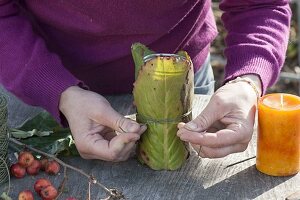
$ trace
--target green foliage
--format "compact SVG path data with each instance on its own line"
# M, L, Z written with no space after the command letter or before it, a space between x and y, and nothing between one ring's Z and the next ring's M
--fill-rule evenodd
M53 154L70 155L79 155L79 154L75 146L74 141L72 137L70 129L66 128L62 128L52 117L50 114L44 111L32 119L26 122L21 128L17 129L11 129L11 136L21 140L21 142L41 150L47 153Z

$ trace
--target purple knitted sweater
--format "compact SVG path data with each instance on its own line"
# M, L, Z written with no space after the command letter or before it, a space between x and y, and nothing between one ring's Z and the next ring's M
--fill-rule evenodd
M98 1L94 0L85 1L81 0L19 0L0 0L0 83L26 103L43 107L59 120L58 104L61 93L70 86L79 84L83 81L92 90L102 94L114 94L131 92L134 79L134 67L130 53L131 44L135 42L141 42L158 52L171 53L181 49L186 50L192 58L196 70L200 67L209 51L210 44L217 34L214 18L212 13L210 0L129 0L125 1L107 0ZM291 13L287 0L222 0L219 8L224 11L222 19L228 32L225 54L228 60L225 78L229 80L243 74L258 74L262 81L264 90L276 81L284 61L288 38Z

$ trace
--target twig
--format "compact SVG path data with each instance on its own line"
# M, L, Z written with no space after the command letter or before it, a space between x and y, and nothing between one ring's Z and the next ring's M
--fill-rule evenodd
M51 158L56 161L60 164L65 167L73 170L79 173L89 179L89 183L90 182L96 185L97 185L101 188L111 197L115 199L124 199L124 198L123 194L115 189L109 189L98 181L96 178L86 173L82 170L66 163L56 157L52 155L37 149L33 147L27 145L13 138L9 138L9 141L13 143L28 149L32 151L36 152L44 156Z
M237 164L239 164L246 161L256 158L256 156L251 157L240 161L239 161L226 166L225 169L229 167L233 166Z
M60 185L58 190L58 194L56 198L57 200L59 197L62 193L64 189L65 184L67 180L67 168L68 167L64 166L64 177Z
M300 199L300 190L299 190L295 192L294 193L289 195L289 196L284 199L287 200L295 200Z
M92 183L88 182L88 196L87 200L90 200L91 199L90 195L90 191L91 187L90 188L91 184Z
M109 196L103 199L99 199L102 200L114 200L125 199L124 195L117 190L115 189L111 189L111 191L116 195L112 196Z

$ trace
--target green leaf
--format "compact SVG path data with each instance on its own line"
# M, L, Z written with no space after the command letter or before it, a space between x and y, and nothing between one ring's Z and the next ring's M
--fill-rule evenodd
M54 119L50 114L44 111L32 119L26 122L23 126L18 129L11 129L11 135L16 138L20 139L21 142L41 150L47 153L53 154L72 155L79 155L79 154L75 146L74 141L72 137L70 129L66 128L62 128Z
M155 52L151 50L144 45L140 43L134 43L131 48L131 50L133 58L135 65L135 79L136 79L141 68L144 62L143 59L146 56L152 54L156 53Z

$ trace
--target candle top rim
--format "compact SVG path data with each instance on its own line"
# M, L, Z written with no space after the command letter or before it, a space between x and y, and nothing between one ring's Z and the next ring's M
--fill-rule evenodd
M272 93L270 94L264 95L264 96L260 98L259 103L264 106L270 108L270 109L287 111L300 110L300 97L296 95L285 93ZM284 99L283 105L281 104L280 99L282 95ZM288 98L289 101L288 102L286 98Z

